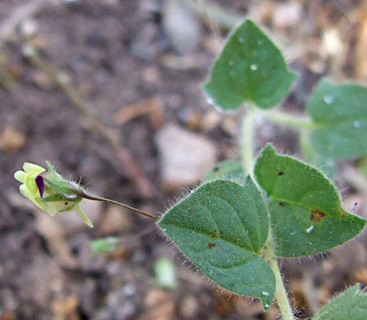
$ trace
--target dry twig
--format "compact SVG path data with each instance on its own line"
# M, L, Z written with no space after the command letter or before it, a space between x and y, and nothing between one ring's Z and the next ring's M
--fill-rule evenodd
M88 123L89 130L94 130L107 141L115 156L119 163L119 169L122 167L133 182L144 196L151 196L154 190L149 181L144 176L140 169L135 162L130 152L122 146L119 135L117 131L105 125L100 119L93 108L80 96L76 90L63 80L51 64L41 57L33 47L28 45L27 50L27 54L31 61L52 80L69 99L81 112L86 119ZM44 0L34 0L20 7L13 12L8 19L3 22L0 26L0 43L10 39L16 34L18 26L25 21L39 12L49 2ZM27 44L27 39L24 40Z
M148 98L128 106L122 109L115 113L115 122L118 124L123 124L135 118L144 114L149 114L151 123L153 128L157 129L162 126L163 120L163 105L161 99L158 97L154 97L152 98Z
M53 81L68 98L79 110L87 120L89 130L93 130L106 140L113 152L120 165L119 168L123 168L129 177L137 187L142 195L147 196L152 196L154 190L149 181L145 177L140 169L135 162L133 157L129 151L121 145L120 137L116 130L105 125L100 119L92 106L87 103L72 86L65 82L62 78L49 62L44 59L32 46L27 45L25 52L26 56L43 72Z
M13 37L16 33L17 27L26 20L31 17L35 15L43 8L47 1L43 0L36 0L28 2L24 5L17 8L5 21L1 23L0 28L0 44L4 41L8 40Z

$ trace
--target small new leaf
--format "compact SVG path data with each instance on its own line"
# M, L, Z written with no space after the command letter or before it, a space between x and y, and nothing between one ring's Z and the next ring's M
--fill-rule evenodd
M363 320L367 319L367 294L359 290L360 285L357 284L342 293L332 300L317 313L313 318L313 320Z
M119 238L115 237L109 237L107 238L91 240L89 241L89 245L93 255L97 255L103 253L111 252L116 250L121 246L121 242Z
M326 79L321 81L313 93L307 106L307 111L313 120L317 128L312 131L311 138L311 142L315 149L325 158L336 159L351 158L367 154L367 87L356 84L347 84L339 85L332 83L330 80Z

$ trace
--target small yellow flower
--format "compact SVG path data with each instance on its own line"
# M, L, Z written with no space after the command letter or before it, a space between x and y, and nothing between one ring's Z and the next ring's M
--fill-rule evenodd
M37 165L25 162L23 166L23 172L21 169L14 174L15 179L22 183L19 189L22 195L26 197L42 210L52 216L60 212L75 211L78 215L89 227L93 227L93 225L89 218L85 215L80 206L80 203L83 198L83 190L81 186L73 182L66 180L59 174L55 170L51 164L47 162L47 170Z

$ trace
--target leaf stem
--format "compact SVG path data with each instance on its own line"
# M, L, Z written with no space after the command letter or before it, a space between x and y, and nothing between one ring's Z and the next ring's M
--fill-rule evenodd
M268 111L262 111L264 112L259 111L263 116L263 117L272 122L278 124L284 125L291 128L300 129L317 129L318 125L312 122L312 121L309 117L305 116L301 116L278 111L272 111L266 110Z
M103 202L108 203L122 207L126 208L133 211L150 218L155 220L159 220L159 218L155 216L149 214L140 210L125 204L109 199L101 197L95 196L90 195L82 191L80 195L82 197L86 199Z
M252 176L253 172L254 164L254 153L253 138L255 126L255 108L253 105L249 105L247 113L243 120L242 127L241 147L242 161L243 169L245 173Z
M288 298L285 287L283 282L274 247L274 242L271 234L269 234L269 238L267 244L264 248L263 253L264 258L269 264L274 274L276 281L276 288L275 295L283 320L295 320Z

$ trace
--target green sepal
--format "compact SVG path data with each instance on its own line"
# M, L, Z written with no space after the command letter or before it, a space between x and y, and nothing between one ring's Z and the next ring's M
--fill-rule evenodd
M85 214L82 210L79 204L77 204L73 207L72 208L83 221L91 228L93 228L93 224L92 222Z
M65 194L76 194L76 190L72 187L71 186L70 182L56 180L45 177L44 176L44 180L46 183L48 185L53 189L58 192Z
M64 196L61 194L53 194L51 195L40 199L42 200L39 201L44 202L50 202L61 201L66 200L65 196Z

